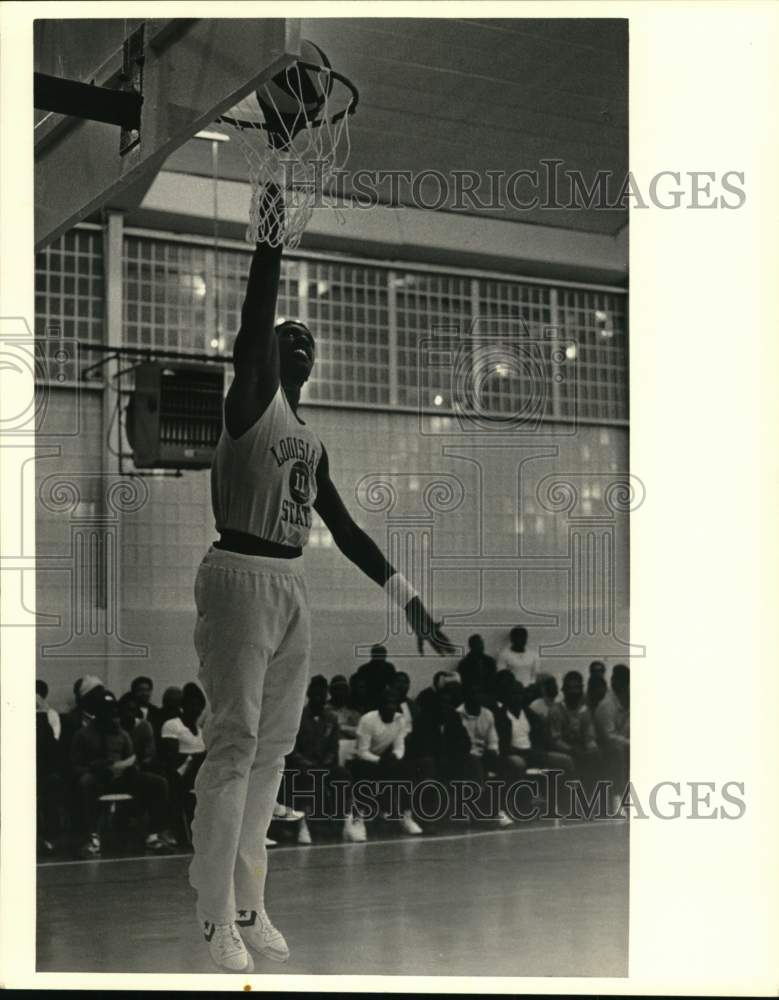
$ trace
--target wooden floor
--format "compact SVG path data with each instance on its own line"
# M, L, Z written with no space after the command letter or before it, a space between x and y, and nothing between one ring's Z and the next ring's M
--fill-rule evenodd
M628 943L628 824L603 822L546 828L532 827L444 837L398 838L359 845L326 844L307 848L278 848L270 854L268 912L287 937L293 956L286 966L258 959L255 973L499 976L626 976ZM162 973L215 971L194 920L194 895L187 882L188 856L42 864L38 870L37 971L132 972Z

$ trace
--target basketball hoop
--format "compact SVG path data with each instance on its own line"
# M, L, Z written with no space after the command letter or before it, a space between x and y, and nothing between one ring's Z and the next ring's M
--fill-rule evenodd
M247 163L252 191L246 239L251 243L261 242L293 248L298 245L317 203L336 173L345 166L350 152L349 119L357 107L359 92L349 79L332 68L324 53L313 42L301 42L301 59L280 73L217 120L215 126L237 139ZM264 197L267 187L286 192L284 200Z

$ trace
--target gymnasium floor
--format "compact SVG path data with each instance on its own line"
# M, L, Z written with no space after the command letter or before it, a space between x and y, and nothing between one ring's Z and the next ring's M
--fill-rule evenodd
M321 844L306 848L280 846L271 852L268 910L289 941L293 959L285 966L257 959L255 973L502 976L626 976L628 948L628 824L620 820L550 826L517 826L512 829L420 838L373 840L364 845ZM38 972L80 972L214 973L194 920L193 895L186 878L189 855L167 857L44 863L38 867Z

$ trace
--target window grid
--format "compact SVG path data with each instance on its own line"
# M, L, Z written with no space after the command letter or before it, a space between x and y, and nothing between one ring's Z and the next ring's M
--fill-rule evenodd
M473 380L478 410L506 415L540 411L551 412L554 404L551 391L552 370L551 309L551 289L547 286L537 286L519 283L486 280L479 283L477 338L473 354Z
M93 352L78 351L78 343L86 341L102 341L104 329L104 277L102 232L90 229L73 229L35 256L35 329L40 381L50 381L56 384L72 385L78 383L80 367L94 360Z
M628 416L627 302L624 296L611 292L444 273L385 268L348 261L323 260L302 255L283 259L277 315L307 318L317 337L317 364L304 392L305 401L336 405L416 407L445 416L462 397L462 384L470 385L479 411L510 414L548 393L542 409L546 416L624 422ZM135 347L229 355L238 329L251 252L224 247L217 253L206 245L127 234L124 241L123 270L124 344ZM36 256L36 334L49 333L44 342L49 368L44 370L44 381L54 381L53 358L59 384L75 384L79 368L91 360L82 349L77 364L65 341L104 340L104 290L102 234L98 229L75 228ZM419 345L440 338L456 342L456 356L451 364L429 364ZM555 352L555 338L565 349L561 368L559 349ZM553 385L553 375L560 370L566 376Z
M346 401L350 402L387 405L390 400L389 308L386 270L364 266L309 260L307 268L307 285L306 294L308 321L316 332L317 362L306 391L307 401L338 403Z
M395 284L398 402L402 405L433 409L438 408L443 412L452 409L457 391L457 365L464 355L459 343L464 340L471 326L473 312L471 278L460 276L395 271L393 279ZM454 342L453 364L447 364L446 351L433 351L433 360L441 363L428 364L430 353L423 357L418 350L420 339L429 342Z
M249 262L247 252L223 249L218 252L214 265L215 275L209 286L214 288L213 305L216 316L213 336L205 349L232 356L233 344L240 326L242 305L248 276ZM283 257L277 303L277 317L282 318L297 317L300 298L299 280L301 267L297 260Z
M207 312L209 277L206 266L206 249L200 246L128 236L124 242L123 267L124 288L123 305L124 314L123 338L126 345L136 347L154 347L167 350L200 352L211 350Z
M573 289L561 289L558 293L558 319L563 340L569 342L575 353L575 388L572 380L564 380L560 385L560 408L562 416L572 416L574 407L581 418L628 419L628 370L627 317L623 297L611 293Z

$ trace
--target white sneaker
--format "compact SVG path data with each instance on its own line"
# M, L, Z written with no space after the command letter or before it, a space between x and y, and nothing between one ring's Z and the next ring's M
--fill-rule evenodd
M230 972L253 972L254 964L234 923L222 924L214 924L204 920L203 925L204 937L209 944L209 948L212 960L220 968Z
M101 853L101 841L99 835L96 833L91 833L79 852L80 856L83 858L99 857Z
M266 836L264 839L264 847L269 848L277 846L277 841L274 840Z
M273 819L279 821L296 822L304 818L305 812L297 810L283 804L277 802L274 807L273 814Z
M145 842L145 849L151 853L164 854L169 854L173 852L172 846L157 833L152 833L147 836Z
M513 825L513 821L503 810L499 810L496 817L497 823L499 828L506 828Z
M409 834L416 835L422 834L423 832L420 826L416 823L411 814L410 811L405 811L401 819L401 826L404 831Z
M361 817L348 816L345 820L342 832L342 838L347 841L358 843L367 842L367 833L364 821Z
M286 962L289 957L289 949L283 935L271 922L264 911L240 911L236 920L236 925L247 945L259 954L278 962Z
M311 835L305 819L301 819L297 839L297 843L303 845L312 845L312 840Z

